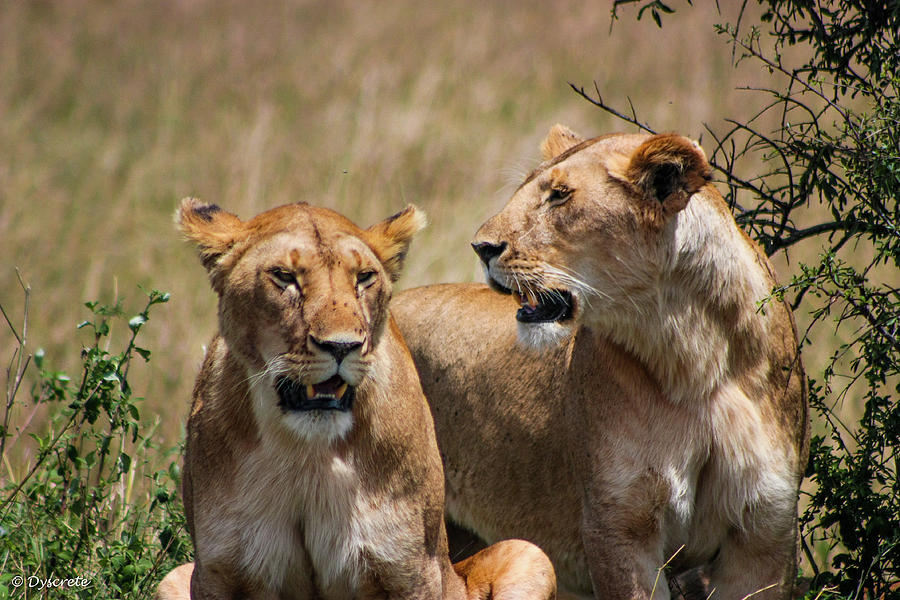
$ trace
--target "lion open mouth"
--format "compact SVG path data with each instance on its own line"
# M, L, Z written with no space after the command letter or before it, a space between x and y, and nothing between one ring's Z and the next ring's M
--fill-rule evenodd
M519 322L528 323L559 322L568 319L572 314L573 303L571 293L565 290L551 290L547 292L535 293L529 291L522 294L513 291L513 295L522 307L516 312L516 318Z
M539 323L564 321L572 316L574 308L573 298L571 292L561 289L553 289L536 293L529 290L518 292L506 287L497 281L493 276L488 276L488 283L491 288L501 293L513 296L521 306L515 315L518 321L524 323Z
M276 381L275 385L279 398L279 406L285 411L334 410L345 412L352 410L355 389L347 384L338 374L317 384L306 385L286 377L279 377Z

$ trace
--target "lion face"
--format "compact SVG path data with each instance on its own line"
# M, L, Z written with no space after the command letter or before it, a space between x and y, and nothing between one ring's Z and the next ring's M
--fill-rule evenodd
M255 417L263 423L284 427L305 438L331 440L342 437L352 428L356 390L372 377L373 357L387 319L392 282L397 278L412 235L424 225L424 217L413 206L365 231L333 211L298 204L275 208L245 222L215 206L186 198L177 216L182 231L199 245L202 258L219 298L220 334L245 367L253 395Z
M548 346L571 334L579 324L603 313L618 303L631 303L642 291L651 289L670 251L668 225L686 205L691 195L709 180L709 167L701 149L688 139L673 135L609 135L585 141L561 126L555 126L542 146L545 162L529 175L501 212L490 219L478 230L472 246L483 261L489 283L499 291L513 294L522 306L516 314L520 339L529 345Z

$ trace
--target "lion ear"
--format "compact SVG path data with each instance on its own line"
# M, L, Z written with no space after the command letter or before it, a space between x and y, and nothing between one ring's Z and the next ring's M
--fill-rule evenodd
M581 143L585 140L565 126L560 124L556 124L550 130L547 136L542 142L540 148L543 161L549 160L561 154L567 150Z
M392 281L397 281L401 275L403 264L413 236L425 226L427 221L423 212L413 205L408 205L405 209L363 231L363 238L379 258Z
M205 203L196 198L189 197L182 200L175 214L176 225L186 238L194 242L199 248L201 260L213 279L222 257L228 253L244 231L243 222L236 216L223 210L218 205Z
M638 147L627 159L620 162L617 168L609 169L612 175L630 184L648 201L662 208L665 215L670 216L685 208L691 196L711 180L711 169L703 151L697 143L683 136L672 134L653 135Z

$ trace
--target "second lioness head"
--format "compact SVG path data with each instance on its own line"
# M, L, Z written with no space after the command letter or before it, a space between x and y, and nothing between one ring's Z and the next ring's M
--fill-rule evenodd
M710 167L699 145L684 137L670 134L653 136L616 134L585 140L561 126L555 126L542 145L544 162L528 176L503 209L479 228L472 245L484 264L489 284L497 290L515 295L521 306L516 316L519 323L519 336L526 344L540 346L552 344L574 332L576 325L594 317L616 312L609 310L620 303L634 303L641 293L653 288L673 251L671 226L688 204L692 196L709 182Z

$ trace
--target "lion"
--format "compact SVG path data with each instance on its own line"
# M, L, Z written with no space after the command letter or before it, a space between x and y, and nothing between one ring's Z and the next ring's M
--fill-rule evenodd
M397 297L391 307L413 356L432 410L445 469L448 518L488 542L512 536L535 542L552 558L562 591L605 599L669 598L683 575L719 599L788 598L796 574L798 489L809 453L806 385L792 314L782 302L766 301L776 283L773 268L758 247L740 230L710 179L710 166L698 144L678 135L613 134L584 140L565 127L555 126L542 144L544 162L528 176L503 209L480 228L472 245L486 269L488 284L444 284L409 290Z
M449 558L443 512L443 473L430 413L410 354L387 308L413 235L424 226L424 216L413 205L364 231L336 212L299 203L272 209L246 222L212 204L189 198L182 202L175 219L186 237L196 243L218 299L219 332L210 343L194 389L184 458L183 493L188 528L194 543L195 562L174 569L157 588L160 598L322 599L381 598L468 600L495 598L554 599L555 577L549 560L536 546L520 540L506 540L459 564L456 572Z

